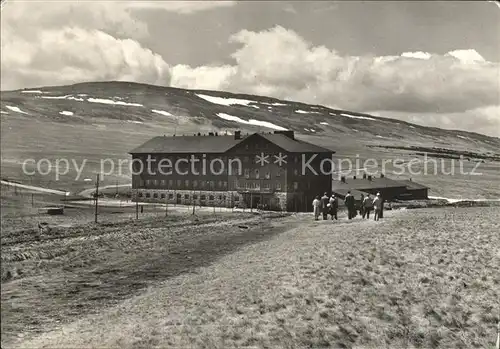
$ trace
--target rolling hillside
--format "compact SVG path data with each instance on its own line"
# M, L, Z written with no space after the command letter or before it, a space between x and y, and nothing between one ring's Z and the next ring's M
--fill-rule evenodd
M331 148L339 156L352 157L359 153L366 158L372 156L383 157L398 154L414 154L407 151L423 148L452 150L457 153L466 151L480 158L499 157L500 139L470 132L431 128L396 120L351 111L337 110L318 105L312 105L260 96L255 96L216 91L189 90L124 82L96 82L63 86L1 92L1 117L2 177L15 178L25 182L29 180L22 173L22 162L28 158L38 159L43 158L55 159L63 157L87 161L82 177L90 175L98 170L100 159L128 158L127 152L153 136L164 134L186 134L215 132L232 134L237 128L245 132L268 132L281 129L292 129L303 139ZM76 182L71 169L67 178L49 184L52 179L30 179L50 187L79 186L85 187L81 177ZM108 179L110 183L118 182L129 183L128 173L115 171ZM386 149L379 146L393 146L398 148Z

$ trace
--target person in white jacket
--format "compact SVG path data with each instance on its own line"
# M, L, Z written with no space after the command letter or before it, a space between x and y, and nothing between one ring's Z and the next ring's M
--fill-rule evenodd
M321 205L321 201L318 195L313 201L312 203L315 220L318 220L320 215Z
M377 194L374 200L373 199L374 215L374 220L377 221L379 220L379 216L382 208L382 201L380 195L380 193L377 193Z

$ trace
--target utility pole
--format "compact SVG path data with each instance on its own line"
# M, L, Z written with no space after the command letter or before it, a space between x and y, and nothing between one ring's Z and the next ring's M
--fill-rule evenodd
M97 174L96 186L95 197L95 223L99 222L98 221L97 214L98 216L98 199L99 191L98 193L99 187L99 180L100 174Z

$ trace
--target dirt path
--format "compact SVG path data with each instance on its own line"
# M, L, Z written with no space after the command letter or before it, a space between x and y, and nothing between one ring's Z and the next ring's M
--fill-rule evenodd
M288 228L287 219L278 214L269 214L257 215L246 214L230 217L205 217L198 221L175 218L135 222L110 223L95 227L90 225L56 230L39 241L30 236L10 234L2 238L2 327L2 342L50 330L84 315L101 312L103 308L113 305L171 277L190 272L200 266L208 265L223 255L230 253L247 244L268 239ZM5 277L7 272L12 279ZM249 227L244 229L237 226Z

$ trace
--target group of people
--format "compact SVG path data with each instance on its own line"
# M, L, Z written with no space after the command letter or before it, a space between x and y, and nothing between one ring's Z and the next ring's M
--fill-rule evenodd
M338 220L338 198L333 194L330 198L326 192L321 198L318 196L314 199L312 204L313 206L315 220L319 220L320 215L322 214L323 220L327 220L330 214L332 219ZM366 197L361 194L361 202L359 212L363 218L369 219L371 211L374 211L374 220L377 221L383 216L383 201L380 193L377 193L373 200L369 193ZM345 207L346 205L349 220L354 218L357 214L355 197L348 191L344 199Z

